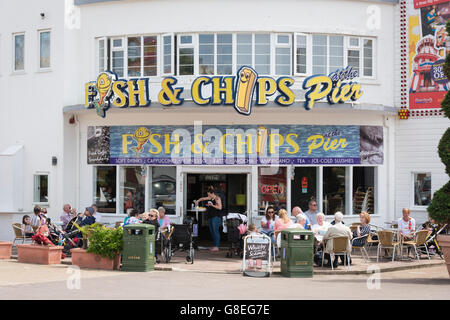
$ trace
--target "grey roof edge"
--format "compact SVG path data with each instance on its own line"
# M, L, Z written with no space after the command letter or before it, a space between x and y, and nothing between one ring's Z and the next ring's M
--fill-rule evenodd
M331 105L325 102L316 102L314 108L309 111L304 109L303 103L296 103L290 106L285 107L277 105L273 102L270 102L266 105L255 105L252 107L259 110L274 111L278 112L283 109L294 110L301 112L310 112L316 110L322 113L327 112L349 111L353 110L365 112L372 112L389 115L396 115L399 108L377 104L361 103L356 104L346 103ZM143 107L139 108L135 107L131 108L111 108L106 112L135 112L133 113L150 112L153 110L182 111L195 111L197 110L203 112L205 108L213 109L217 111L217 109L234 109L231 105L200 106L191 101L185 101L182 106L164 106L158 103L153 103L148 107ZM82 104L63 106L63 113L86 113L90 112L95 113L94 108L88 109Z
M112 2L123 1L121 0L74 0L74 4L79 6L83 5L101 3ZM399 2L399 0L354 0L352 1L371 2L380 2L398 4Z

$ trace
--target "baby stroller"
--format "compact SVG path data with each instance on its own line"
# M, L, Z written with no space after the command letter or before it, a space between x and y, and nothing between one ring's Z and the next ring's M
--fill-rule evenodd
M164 262L169 262L171 258L176 251L182 251L187 252L186 261L192 264L194 263L194 255L193 232L193 225L192 220L185 219L184 224L175 224L171 225L170 230L168 234L161 233L161 253L164 258Z
M436 238L438 234L445 233L444 230L447 226L447 224L446 224L440 228L438 224L433 224L427 223L429 224L424 224L424 227L430 226L431 232L427 237L425 244L426 248L423 246L417 249L423 254L427 254L427 249L430 256L437 254L439 255L441 259L444 259L442 252Z
M229 243L229 248L226 254L226 258L232 258L234 254L234 256L238 256L242 258L243 254L243 237L246 230L247 216L242 214L236 213L230 213L225 217L223 217L224 221L224 225L223 232L227 234L227 239Z

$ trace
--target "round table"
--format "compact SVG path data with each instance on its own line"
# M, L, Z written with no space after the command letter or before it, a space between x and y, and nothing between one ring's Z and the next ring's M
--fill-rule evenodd
M198 214L200 212L205 212L208 210L205 208L201 208L197 207L193 209L189 209L186 211L191 212L195 212L196 216L197 223L199 221Z

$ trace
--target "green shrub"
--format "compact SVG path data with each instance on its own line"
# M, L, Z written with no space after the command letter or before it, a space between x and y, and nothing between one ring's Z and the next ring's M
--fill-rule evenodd
M87 252L97 254L97 255L111 259L122 252L123 244L123 229L119 227L115 229L111 229L97 224L94 224L90 226L86 226L82 228L82 233L87 237L88 241L88 245Z
M434 193L432 201L427 209L430 217L439 223L450 223L450 181L440 189Z
M450 118L450 92L447 92L441 104L441 107L443 111L445 116L448 118Z
M440 140L439 144L438 145L438 153L441 160L444 164L446 169L446 173L450 176L450 128L448 128Z

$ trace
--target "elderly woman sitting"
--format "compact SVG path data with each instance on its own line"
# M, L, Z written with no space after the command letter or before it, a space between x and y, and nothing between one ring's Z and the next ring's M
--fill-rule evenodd
M296 223L293 224L288 227L289 228L297 228L304 229L306 228L305 223L306 225L307 216L302 213L301 213L296 216Z
M352 245L356 247L362 247L366 243L367 237L365 238L363 237L369 234L370 234L371 230L369 225L370 221L370 216L367 212L363 211L360 214L360 218L361 226L358 225L356 229L353 232L353 236Z
M329 222L325 221L325 215L322 213L318 213L317 216L317 224L316 224L312 226L312 230L317 240L320 241L322 240L323 236L331 225Z

